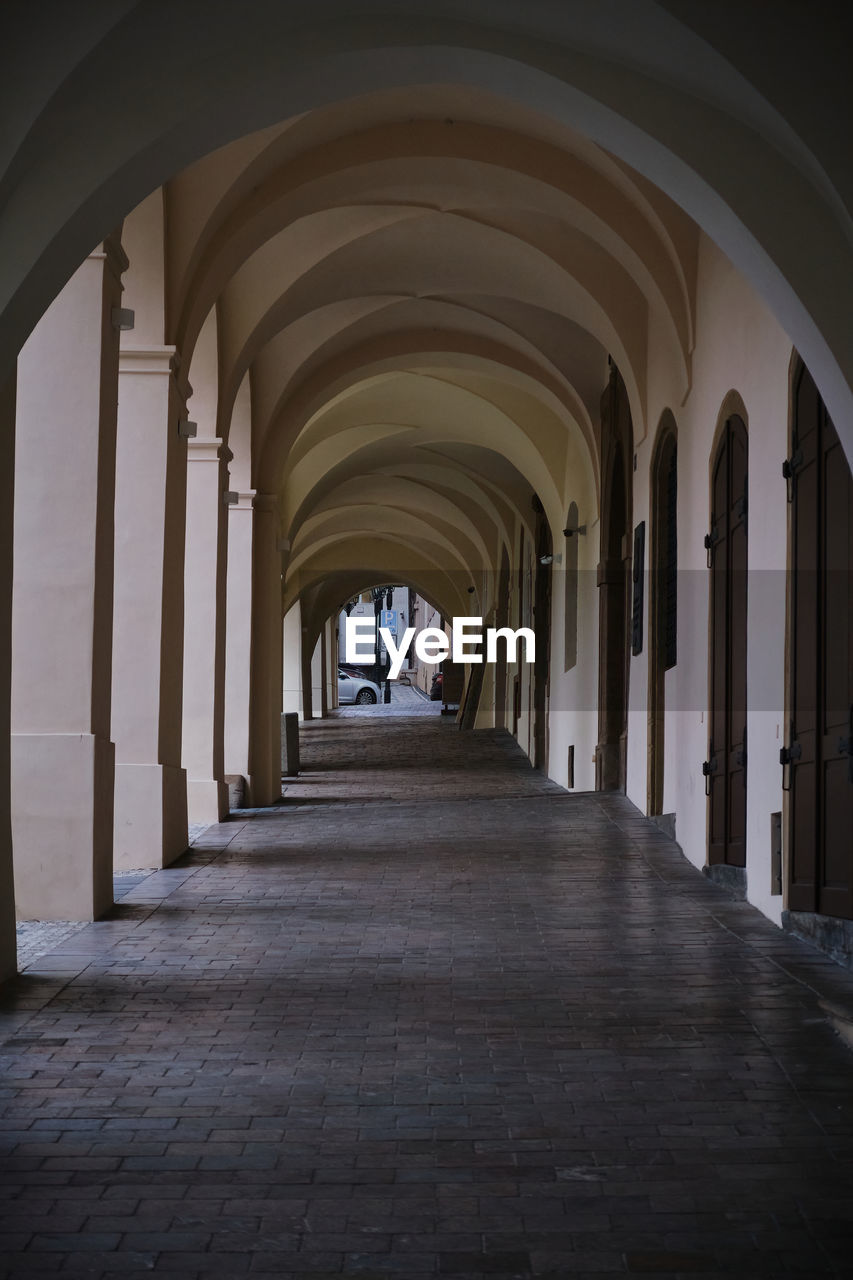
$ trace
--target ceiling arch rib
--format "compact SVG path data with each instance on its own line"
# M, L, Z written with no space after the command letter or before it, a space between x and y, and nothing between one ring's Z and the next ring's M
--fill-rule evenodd
M350 483L345 492L338 490L328 498L322 511L316 511L301 525L292 545L287 568L298 568L301 558L323 538L352 535L393 529L404 532L427 522L434 531L444 530L449 544L472 568L489 569L492 555L483 532L492 533L490 541L494 542L495 528L486 531L444 495L425 486L408 485L391 476L367 478L373 482L360 485L364 491L361 502L356 501L356 485Z
M468 388L421 373L403 373L373 379L356 386L315 417L303 433L299 455L286 468L283 479L282 524L286 537L320 497L351 472L384 465L401 453L453 442L481 445L491 442L539 494L554 528L559 527L562 503L555 475L562 477L565 470L567 435L563 424L542 405L538 421L525 422L524 427L498 407L498 403ZM381 423L382 438L369 440L358 432L378 431Z
M417 556L418 568L427 552L435 570L452 577L459 587L456 604L469 613L478 608L484 617L494 608L501 548L509 547L516 527L508 512L528 525L532 510L530 485L502 456L482 448L472 449L468 456L454 457L452 448L444 455L436 454L432 463L413 465L417 481L406 477L404 466L356 474L332 489L314 505L294 535L285 573L285 607L317 585L317 571L336 577L351 563L375 564L389 544L396 548L393 567L386 561L382 573L395 579L414 570L400 561L407 551ZM476 587L474 600L469 592Z
M473 540L466 540L456 527L434 515L428 520L387 507L381 507L368 512L356 508L342 509L324 522L325 528L315 528L310 541L291 553L287 573L297 578L303 567L324 550L355 542L362 544L363 553L373 539L391 538L400 546L417 546L423 551L429 550L436 562L446 570L474 574L488 569L488 563L479 558ZM345 518L353 522L347 527L342 527Z
M186 216L172 263L173 310L185 349L193 344L199 310L214 297L222 347L219 432L225 437L236 390L251 373L255 483L265 490L281 488L281 522L290 547L286 592L343 549L369 564L381 546L411 547L412 534L442 569L488 580L500 545L509 545L518 519L528 522L531 495L537 492L553 527L562 522L561 478L567 473L591 517L596 513L595 423L608 352L621 364L637 422L643 424L647 331L652 312L664 321L688 382L693 302L675 237L629 170L581 138L564 147L479 123L449 129L443 120L396 121L318 144L323 121L297 121L245 143L246 169L239 170L240 143L230 147L219 198L209 202L194 244ZM490 444L503 454L511 471L484 481L477 470ZM475 522L457 505L460 480L477 493ZM169 192L170 203L191 192L196 174L181 175ZM222 182L211 156L198 169ZM421 478L417 487L402 479L407 467Z
M552 311L593 334L605 351L612 352L625 378L636 423L644 422L648 308L642 296L614 266L615 277L603 268L571 271L540 250L522 243L507 233L450 216L429 214L411 217L365 233L332 252L291 281L294 269L285 233L263 249L263 263L254 260L228 284L220 304L220 326L223 356L221 422L227 423L239 383L263 346L280 330L316 307L371 294L448 299L469 294L510 299ZM277 255L284 255L281 270L276 267Z
M561 346L546 357L527 337L486 313L487 300L471 299L460 302L449 300L384 300L350 321L351 307L334 303L284 329L262 348L252 365L257 419L277 437L276 452L284 454L299 427L327 397L327 388L344 386L352 374L368 370L411 367L430 361L489 363L501 369L526 375L556 397L580 428L590 448L594 447L594 427L602 385L606 380L607 354L604 348L579 327L550 315L552 341ZM553 360L560 356L562 369Z
M784 56L758 57L749 23L728 22L721 46L682 7L677 18L651 0L622 0L604 7L575 4L469 10L450 18L414 1L367 21L335 1L315 7L311 26L271 0L249 0L238 42L231 21L206 9L201 24L195 6L174 16L166 43L144 4L129 7L79 62L79 41L23 125L13 121L14 154L4 178L2 233L8 249L3 282L2 366L8 371L29 328L84 255L148 192L210 149L313 108L379 89L405 93L462 82L464 94L501 94L517 105L577 129L637 167L689 211L764 297L815 374L848 453L851 447L851 293L850 183L841 161L844 112L825 112L819 129L789 94ZM844 82L841 50L833 45L828 19L817 24L838 84ZM783 26L796 43L794 19Z
M472 583L470 574L453 566L441 566L416 543L403 545L395 538L377 537L370 542L375 560L366 559L368 549L364 543L344 540L321 549L297 572L284 580L282 606L285 613L310 588L322 582L347 574L381 583L393 582L422 584L425 592L442 604L442 611L449 617L468 613L476 596L469 593L468 588Z
M219 292L258 248L288 226L339 207L414 207L452 213L499 226L505 217L533 215L551 219L600 243L666 311L685 358L692 346L693 302L688 274L697 228L682 215L670 220L681 234L676 238L648 196L648 184L588 142L582 147L579 137L566 130L562 148L510 130L456 121L450 129L445 121L420 119L404 124L391 120L382 127L347 135L294 158L260 184L252 182L253 165L228 188L212 192L197 213L196 240L185 263L177 252L170 282L176 339L183 349L191 349L203 317ZM176 196L192 199L192 169L174 183ZM203 171L195 184L205 186ZM688 226L693 235L684 243Z

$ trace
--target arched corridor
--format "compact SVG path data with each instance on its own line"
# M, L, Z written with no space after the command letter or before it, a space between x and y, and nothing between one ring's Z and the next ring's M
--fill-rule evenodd
M5 1084L2 1100L4 1275L184 1275L541 1277L633 1275L842 1276L849 1258L852 1130L849 1052L833 1031L832 1009L850 1007L853 978L695 874L664 835L619 794L572 796L536 772L506 732L461 736L443 719L377 719L366 725L345 717L314 722L303 731L304 776L286 786L283 804L212 826L187 856L138 884L106 920L91 924L8 989L3 1005Z
M4 12L0 26L0 422L6 462L0 561L0 847L0 1000L13 1073L0 1090L8 1166L10 1274L337 1275L744 1274L841 1274L849 1230L850 1063L834 1033L853 1025L853 83L853 7L669 0L375 0L241 0L48 0Z

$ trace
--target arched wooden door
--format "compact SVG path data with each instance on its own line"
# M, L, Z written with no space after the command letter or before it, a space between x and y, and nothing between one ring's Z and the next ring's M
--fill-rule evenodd
M742 418L733 414L726 422L713 464L711 529L706 541L711 572L711 583L709 756L703 768L709 800L708 864L744 867L746 863L747 569L747 515L748 437Z
M596 750L596 790L624 790L626 785L629 658L629 631L628 626L631 553L630 540L632 493L630 480L633 449L633 430L627 391L618 370L612 364L609 384L602 398L602 434L601 438L602 496L600 559L598 569L599 608L599 675L598 742Z
M537 558L535 572L534 599L534 624L536 639L536 653L533 671L534 687L534 767L547 773L548 757L548 701L550 664L551 586L553 548L551 532L546 515L539 510L537 536Z
M853 915L853 477L832 422L808 371L800 364L794 380L793 451L786 468L792 495L792 538L790 686L791 721L788 744L782 753L784 787L789 788L789 909L852 919Z
M507 650L504 644L498 646L498 655L494 673L495 691L495 728L506 728L507 710ZM501 563L497 582L495 624L497 629L509 626L510 582L509 557L505 544L501 552Z
M652 465L651 554L651 589L649 683L649 734L648 813L656 815L663 813L664 768L665 672L675 666L677 657L677 438L674 422L665 422L661 429Z

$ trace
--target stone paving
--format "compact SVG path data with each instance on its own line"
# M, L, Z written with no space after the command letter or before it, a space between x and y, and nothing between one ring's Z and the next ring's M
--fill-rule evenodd
M18 922L16 928L17 958L18 968L23 971L72 935L87 927L85 923L63 920L28 920ZM132 870L114 873L113 882L114 902L120 903L127 893L151 873L147 870ZM193 844L206 829L207 824L192 824L189 829L189 845Z
M437 716L441 714L442 705L440 701L432 702L415 686L391 682L391 703L381 702L364 706L352 704L338 708L331 714L337 718L355 718L370 721L374 719L388 717Z
M106 919L77 932L4 990L0 1020L4 1078L0 1093L2 1277L248 1277L488 1280L633 1276L850 1277L853 1244L853 1056L834 1029L833 1012L853 1010L853 977L710 884L621 796L569 795L534 772L505 734L461 735L445 718L391 719L357 725L339 717L306 726L302 749L305 771L277 805L207 829L177 865L142 879Z

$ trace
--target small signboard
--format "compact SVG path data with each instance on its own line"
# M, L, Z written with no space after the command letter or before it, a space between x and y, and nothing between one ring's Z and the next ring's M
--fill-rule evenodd
M397 631L397 611L385 609L381 611L380 620L380 627L387 629L396 637Z

